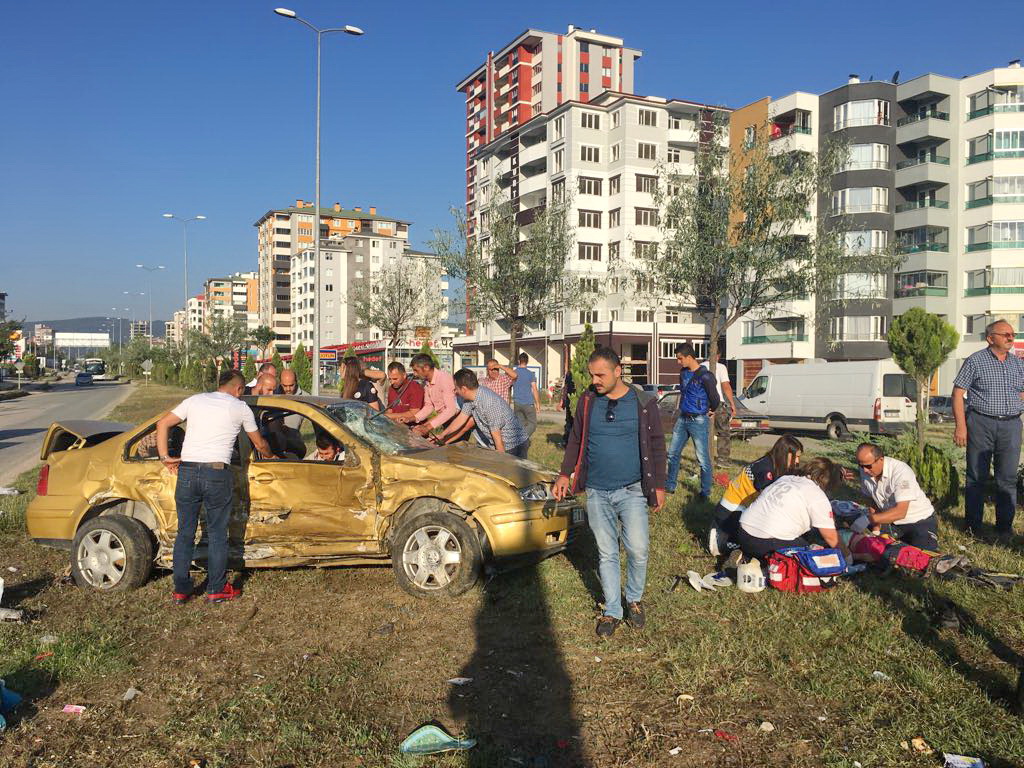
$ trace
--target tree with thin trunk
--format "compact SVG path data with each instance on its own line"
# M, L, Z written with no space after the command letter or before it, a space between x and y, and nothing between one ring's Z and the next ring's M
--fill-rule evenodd
M923 452L925 444L925 432L928 416L928 399L934 374L959 344L959 334L956 328L937 315L915 306L894 319L888 334L888 345L895 361L917 384L917 433L919 449Z
M587 323L578 341L575 346L570 366L570 370L572 374L575 391L570 397L570 412L574 414L579 399L592 383L588 365L590 356L594 351L596 346L594 333L591 324Z
M847 229L862 229L852 216L810 217L820 198L832 192L832 178L844 165L848 150L842 142L824 142L817 156L787 147L788 139L772 142L768 125L758 126L754 138L741 153L730 156L726 146L727 115L710 113L711 125L696 148L692 173L670 164L661 165L654 198L659 211L660 244L635 251L637 259L632 281L636 297L652 306L689 303L709 318L708 364L715 372L722 337L729 327L745 318L765 320L785 314L796 319L794 338L814 319L795 312L794 303L815 299L819 314L824 308L838 309L852 299L877 299L877 285L901 260L891 248L873 249L847 241Z
M215 361L225 360L232 361L234 352L239 350L247 343L248 335L244 322L233 315L215 314L209 321L207 332L193 336L192 348L198 351L201 357L207 357Z
M251 340L256 344L259 349L261 358L266 356L268 347L275 341L276 335L270 327L266 326L259 326L251 333Z
M474 323L496 322L509 333L509 360L515 360L519 342L529 326L542 326L550 316L582 306L597 293L569 269L575 238L569 217L571 206L569 197L564 195L561 199L549 200L541 207L519 212L519 206L506 199L495 199L486 209L479 234L469 235L464 210L452 208L456 223L456 232L437 230L431 246L440 258L447 274L464 282L468 311Z
M360 327L367 328L378 328L391 347L395 347L402 338L422 328L432 332L443 322L448 305L441 291L442 268L439 259L403 255L392 259L376 276L349 291L347 300Z

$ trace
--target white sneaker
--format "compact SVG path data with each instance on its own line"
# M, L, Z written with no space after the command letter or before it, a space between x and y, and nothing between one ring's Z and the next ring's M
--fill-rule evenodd
M722 554L719 542L720 540L720 533L716 526L712 526L709 531L708 537L707 548L710 554L717 557Z

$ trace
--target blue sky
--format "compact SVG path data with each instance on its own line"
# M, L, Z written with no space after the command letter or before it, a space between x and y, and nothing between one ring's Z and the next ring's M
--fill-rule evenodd
M209 217L191 229L190 288L197 293L203 277L256 267L255 220L269 209L312 197L312 33L271 13L275 3L285 3L321 27L350 23L366 29L364 38L338 36L324 40L323 203L374 206L413 223L413 244L424 246L434 228L451 226L450 207L463 201L464 102L453 86L491 51L529 27L564 33L569 22L618 36L645 52L636 69L636 92L739 106L763 96L832 89L851 72L882 80L899 68L904 80L930 70L957 77L989 69L1024 54L1020 5L990 0L969 24L961 1L935 0L915 13L888 2L679 3L561 2L520 1L511 7L475 2L385 2L349 4L324 0L177 0L173 2L34 0L5 4L0 32L0 68L5 108L0 125L0 200L10 227L0 246L0 291L8 292L8 307L19 317L54 319L108 313L113 305L127 306L122 291L146 291L145 276L135 263L167 265L154 280L154 315L162 318L182 304L181 229L160 217L164 211Z

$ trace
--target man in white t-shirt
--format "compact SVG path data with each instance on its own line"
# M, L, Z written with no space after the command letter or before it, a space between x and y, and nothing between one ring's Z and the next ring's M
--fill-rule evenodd
M714 414L714 421L716 437L715 460L716 465L722 464L730 459L731 449L731 421L737 416L737 409L733 389L726 366L720 361L716 363L715 378L720 403ZM704 361L700 365L710 371L709 361Z
M912 546L933 551L938 549L936 517L932 503L921 489L913 469L905 463L897 459L885 456L879 447L869 443L863 443L857 448L856 459L860 468L862 492L871 499L871 510L852 526L860 532L870 527L878 529L882 526L888 526L885 532Z
M738 542L745 556L761 558L785 547L805 547L809 542L803 537L815 528L829 547L844 548L836 531L831 502L826 494L836 489L841 483L840 469L827 458L818 457L801 466L800 474L783 476L767 487L741 515Z
M188 601L194 589L190 573L200 509L205 510L208 550L206 599L210 602L221 602L240 596L242 591L226 582L228 522L233 504L233 473L230 463L239 432L244 429L260 456L271 459L270 447L258 431L252 410L240 400L245 388L244 378L238 370L222 373L215 392L194 395L186 399L158 421L156 427L158 453L161 461L177 479L175 494L178 524L173 553L174 602L180 605ZM187 420L180 458L172 458L168 451L168 430Z

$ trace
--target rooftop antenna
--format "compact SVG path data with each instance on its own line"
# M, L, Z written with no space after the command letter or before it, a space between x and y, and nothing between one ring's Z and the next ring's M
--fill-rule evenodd
M898 84L899 80L900 72L900 70L896 70L893 74L891 80L892 84Z

